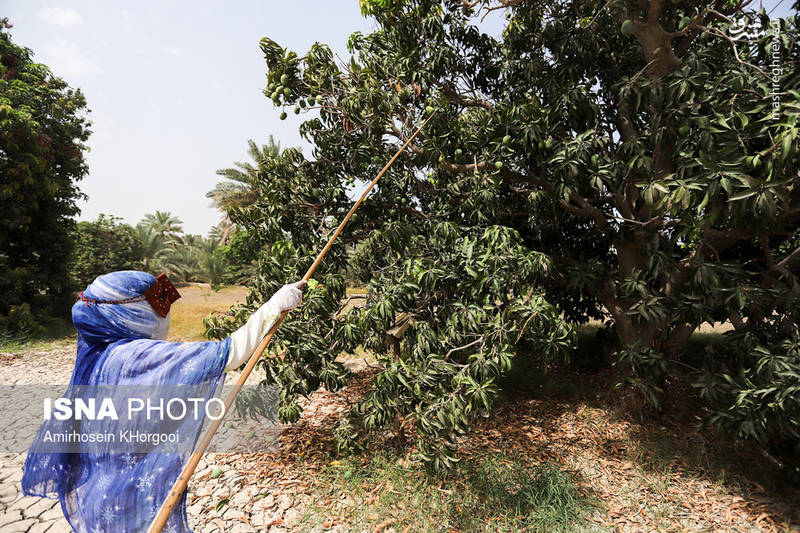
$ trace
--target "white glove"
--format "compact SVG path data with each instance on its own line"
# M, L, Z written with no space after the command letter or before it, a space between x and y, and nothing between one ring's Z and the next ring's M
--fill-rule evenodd
M280 288L270 299L265 305L274 305L282 312L294 310L301 303L302 297L302 290L306 287L307 283L304 279L293 284L287 284Z
M231 343L226 370L236 369L243 364L276 321L282 312L288 312L299 306L302 300L302 291L308 283L304 280L291 284L284 285L264 304L252 315L245 324L231 335Z

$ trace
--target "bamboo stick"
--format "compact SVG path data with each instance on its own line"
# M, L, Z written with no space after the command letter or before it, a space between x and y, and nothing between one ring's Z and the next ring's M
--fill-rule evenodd
M197 447L190 457L148 529L148 533L160 533L168 520L170 515L185 489L198 464L224 417L224 415L210 422ZM395 154L372 181L346 215L306 273L302 279L308 281L311 277L353 214L363 201L374 186L416 136L433 116L435 111L424 121ZM270 329L251 355L245 367L233 388L224 401L224 409L226 414L264 351L269 344L287 314L285 311Z

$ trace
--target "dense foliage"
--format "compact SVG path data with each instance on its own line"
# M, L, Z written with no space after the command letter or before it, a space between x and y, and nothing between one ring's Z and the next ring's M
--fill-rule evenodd
M221 239L217 228L213 228L207 237L191 234L184 234L181 219L168 212L157 212L145 215L137 225L135 232L142 251L142 258L139 268L155 275L164 272L175 282L207 282L216 290L223 284L227 276L228 263L225 256L225 247L220 246Z
M75 249L72 260L71 271L78 290L86 286L98 275L112 271L132 269L145 271L154 274L167 273L171 280L178 283L193 282L207 282L216 290L222 286L228 276L227 247L218 245L221 239L217 228L213 228L207 237L183 233L182 220L168 212L157 211L143 217L135 228L120 222L120 218L101 214L95 222L79 222L74 235Z
M347 377L333 358L360 345L379 354L382 368L370 392L339 428L340 443L348 446L362 429L415 427L420 455L436 467L449 462L456 435L466 429L469 417L490 411L496 380L521 353L547 359L569 347L570 326L594 317L607 319L617 340L613 358L623 384L657 406L668 393L671 376L689 364L681 359L687 339L703 322L729 321L736 327L719 351L694 364L692 379L713 408L711 420L775 451L792 454L800 442L800 364L797 353L798 329L797 231L800 214L798 191L798 18L773 20L740 4L687 2L500 1L362 1L379 26L375 33L350 36L351 62L340 67L326 46L316 44L302 57L266 38L260 42L269 68L267 94L278 105L315 111L299 130L313 146L313 160L289 149L265 165L256 206L231 213L233 220L273 247L264 249L250 304L303 273L333 225L351 204L347 188L374 175L426 114L439 110L425 131L389 172L344 234L345 242L358 243L348 258L343 242L333 250L304 310L282 327L274 352L284 356L264 360L269 380L282 385L283 419L297 419L296 397L320 386L339 387ZM345 263L355 267L368 292L366 306L347 312L338 309L345 290L338 273ZM500 37L488 36L477 27L486 10L503 9L508 20ZM233 322L212 321L211 332L219 336L241 322L247 311L239 308ZM386 336L400 316L411 324L399 341Z
M74 248L71 271L78 288L82 289L91 283L97 276L110 272L121 270L135 270L139 268L142 260L143 251L141 243L135 229L127 224L121 223L118 217L100 214L95 222L79 222L73 234Z
M35 316L62 299L71 290L68 266L71 249L70 235L78 209L75 202L82 196L76 184L88 172L83 155L89 134L89 123L85 117L86 103L81 91L72 89L61 79L52 75L46 66L33 62L31 50L15 45L8 32L9 22L4 19L0 21L0 310L0 329L23 329L34 320Z

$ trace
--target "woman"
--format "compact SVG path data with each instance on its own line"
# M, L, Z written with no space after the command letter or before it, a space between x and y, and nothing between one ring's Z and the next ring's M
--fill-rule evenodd
M77 357L65 398L82 398L86 391L108 388L119 391L135 387L190 387L209 400L222 384L224 371L240 367L282 312L293 310L300 304L305 281L283 286L243 326L222 342L166 343L170 305L181 296L163 273L157 278L144 272L122 271L100 276L80 294L72 309L73 322L78 332ZM120 453L120 443L99 443L54 447L50 436L61 433L89 434L104 431L128 429L151 431L160 427L173 431L182 423L161 419L149 421L142 418L131 420L88 419L77 420L73 416L65 420L50 419L43 424L26 459L22 484L25 495L58 498L68 522L78 532L124 532L145 531L181 470L187 451L168 444L149 445L132 453ZM184 494L163 531L188 532ZM202 421L181 427L189 449L196 441Z

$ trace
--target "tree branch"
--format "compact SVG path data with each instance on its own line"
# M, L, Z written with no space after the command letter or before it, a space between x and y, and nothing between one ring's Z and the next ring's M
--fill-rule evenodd
M798 247L778 263L775 265L775 269L782 272L786 271L793 261L800 257L800 247Z
M489 13L496 10L508 8L513 7L527 0L499 0L499 5L488 7L486 11L481 19L481 23Z
M623 141L629 141L635 138L638 134L632 120L630 106L626 99L619 101L617 106L618 110L618 115L617 124L620 135Z
M707 8L698 14L696 18L681 31L670 34L670 39L675 39L682 36L687 36L679 44L675 52L677 57L682 57L691 44L704 31L701 25L707 25L710 20L713 16L719 16L730 22L728 16L741 10L752 1L750 0L742 0L738 4L725 10L725 1L719 0L715 3L714 8Z
M452 87L448 85L442 85L441 89L444 94L457 103L466 107L480 107L491 111L494 107L489 103L483 100L476 99L467 97L459 93Z
M579 205L575 206L563 200L559 203L569 212L595 221L600 229L609 237L612 233L606 216L604 212L596 207L591 205L585 198L573 191L570 196L570 200Z
M456 173L464 173L473 172L477 170L483 170L489 164L485 161L465 164L446 162L448 161L440 160L440 167L446 171Z
M451 354L455 352L470 348L471 347L484 341L484 335L474 341L465 345L454 348L450 350L445 354L444 359L448 359Z

